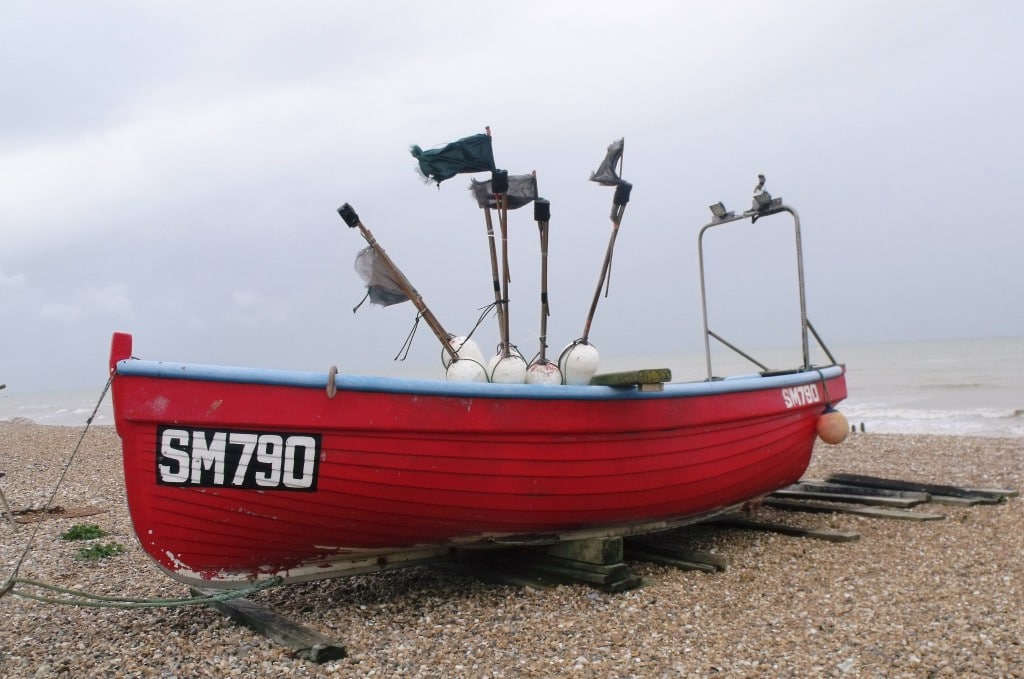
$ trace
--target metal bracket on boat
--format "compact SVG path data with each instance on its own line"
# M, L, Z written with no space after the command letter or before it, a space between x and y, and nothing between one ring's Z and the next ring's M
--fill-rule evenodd
M813 335L818 344L835 366L836 362L807 317L802 247L799 216L795 209L783 203L782 198L774 198L764 189L764 175L758 175L759 182L755 189L751 208L740 214L727 210L722 202L715 203L709 207L713 216L712 221L701 228L698 237L700 287L707 371L707 380L713 380L710 340L712 337L767 372L768 368L724 339L709 328L707 297L706 293L703 242L704 235L710 228L732 222L748 219L753 223L762 217L787 212L792 216L794 222L803 362L800 369L805 371L812 369L809 346L809 333Z
M338 372L336 365L331 365L328 372L328 378L326 388L326 392L329 399L333 399L336 395L337 392L336 379Z

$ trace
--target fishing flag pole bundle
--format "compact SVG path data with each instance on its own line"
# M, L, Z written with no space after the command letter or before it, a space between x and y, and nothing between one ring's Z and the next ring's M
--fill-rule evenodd
M442 361L447 369L447 379L538 384L587 384L596 371L599 359L597 351L588 341L602 287L608 286L615 241L633 185L621 178L624 139L611 143L603 161L590 177L591 181L615 188L611 213L612 230L598 282L581 337L565 348L555 364L547 359L547 323L550 312L547 287L550 203L538 195L536 172L515 176L495 166L490 128L485 133L468 136L440 147L424 150L415 144L409 149L424 180L438 185L459 174L490 172L490 180L472 179L469 188L484 216L491 270L493 302L486 307L477 326L493 307L496 314L500 339L496 354L486 365L479 349L469 336L457 336L446 332L402 273L389 258L348 203L338 209L339 213L350 227L359 228L369 245L356 258L356 269L366 282L367 292L365 298L384 307L411 300L422 317L443 345ZM529 365L510 339L509 290L508 212L532 203L540 240L541 276L539 352ZM502 245L499 255L492 211L496 211ZM411 333L406 342L406 350L412 338Z

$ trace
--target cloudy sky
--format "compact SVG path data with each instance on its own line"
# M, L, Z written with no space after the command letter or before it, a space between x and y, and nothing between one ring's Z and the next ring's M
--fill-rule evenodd
M103 385L111 332L132 332L137 356L163 360L354 372L437 371L440 344L421 326L406 363L392 362L416 316L412 306L354 308L364 291L351 263L365 242L334 211L349 201L450 332L465 334L492 297L484 222L461 176L435 187L420 180L407 148L436 146L492 127L497 164L515 174L536 170L541 193L551 201L549 354L581 335L609 237L611 190L586 181L613 139L625 137L623 176L635 186L617 240L609 297L601 300L590 338L605 356L653 355L701 348L696 236L716 200L743 211L759 172L767 175L767 189L800 211L810 319L832 348L856 343L1024 335L1024 236L1018 209L1024 177L1024 40L1024 4L1009 2L518 2L504 9L468 2L68 2L3 0L0 11L0 381L13 389ZM778 217L708 234L711 327L742 345L777 346L795 337L792 227ZM537 229L529 209L510 215L512 340L529 356L537 351L539 255ZM490 318L476 334L489 355L497 338Z

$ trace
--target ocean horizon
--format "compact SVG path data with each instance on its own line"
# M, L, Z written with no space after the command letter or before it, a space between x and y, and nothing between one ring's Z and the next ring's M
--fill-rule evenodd
M848 398L837 407L854 427L867 433L924 434L1024 438L1024 337L910 342L839 345L829 347L836 360L847 365ZM0 421L23 419L42 425L84 426L95 409L94 425L114 425L109 393L96 409L104 384L92 389L64 389L21 391L9 387L0 391ZM675 381L700 380L707 376L704 352L643 357L611 358L603 361L602 372L641 367L670 367ZM736 356L717 349L712 357L715 375L757 371L757 367ZM774 350L749 353L771 368L789 368L800 364L799 352Z

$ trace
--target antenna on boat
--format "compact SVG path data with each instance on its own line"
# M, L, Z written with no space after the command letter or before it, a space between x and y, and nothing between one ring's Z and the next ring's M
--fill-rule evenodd
M458 361L459 355L451 340L454 336L446 331L426 305L421 296L397 267L377 241L372 233L361 221L358 215L350 204L346 203L336 211L350 228L358 228L372 250L383 265L389 269L393 281L404 295L412 302L435 335L441 343L443 348L448 354L453 364Z
M540 239L541 261L541 313L538 358L527 368L526 382L530 384L562 384L562 374L557 365L547 360L546 356L547 342L547 319L550 314L548 299L547 276L548 241L550 214L550 201L538 197L534 202L534 218L538 225Z
M589 342L589 333L600 297L611 267L614 246L625 208L629 201L632 184L620 178L623 162L624 139L621 138L608 146L606 156L599 167L590 175L590 180L605 186L614 186L615 190L610 217L612 224L612 230L594 296L587 317L582 337L565 349L559 359L559 366L565 376L565 384L586 384L596 371L598 363L598 352Z

